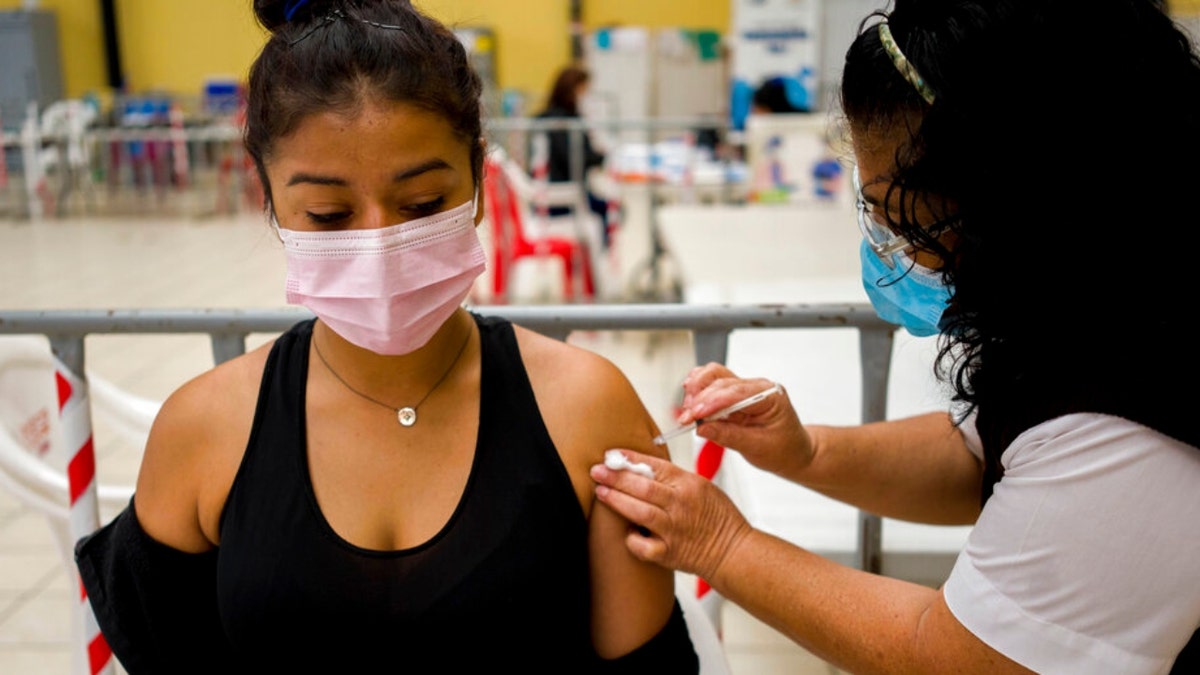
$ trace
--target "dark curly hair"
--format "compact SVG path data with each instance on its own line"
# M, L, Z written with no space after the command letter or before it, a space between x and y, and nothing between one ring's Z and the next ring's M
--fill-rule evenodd
M462 43L448 27L416 10L408 0L254 0L253 7L260 24L272 33L250 69L244 142L264 186L267 209L273 208L265 167L276 141L294 130L301 120L311 114L330 110L352 112L374 97L415 105L442 115L470 149L474 180L479 182L483 169L481 81L472 67Z
M936 254L945 264L940 270L953 292L936 362L939 376L950 382L963 412L992 410L1003 439L1057 413L1086 410L1122 414L1179 437L1186 414L1165 391L1176 377L1190 384L1199 376L1184 300L1192 287L1196 217L1187 197L1200 183L1200 62L1187 35L1151 0L896 0L891 6L867 16L847 53L841 83L841 109L855 140L885 131L906 130L906 139L896 151L889 197L905 207L892 226L918 248ZM881 44L877 22L884 17L900 49L936 95L930 105L901 74ZM913 222L911 205L931 198L955 205L953 216L927 231ZM1174 356L1167 368L1148 358Z

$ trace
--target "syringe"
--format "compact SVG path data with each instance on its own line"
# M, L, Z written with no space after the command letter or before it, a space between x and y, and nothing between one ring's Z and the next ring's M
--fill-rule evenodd
M697 419L690 423L659 435L652 441L658 445L664 445L671 439L690 432L706 421L713 421L723 419L741 410L782 391L781 385L777 383L767 389L746 398L704 418Z

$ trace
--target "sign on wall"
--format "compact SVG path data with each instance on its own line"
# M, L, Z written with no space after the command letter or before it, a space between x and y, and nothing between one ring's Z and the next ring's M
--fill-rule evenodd
M735 128L743 128L753 92L764 82L773 78L782 79L789 102L796 108L811 111L817 109L817 86L820 8L818 0L732 0L732 29L729 42L731 53L731 122Z

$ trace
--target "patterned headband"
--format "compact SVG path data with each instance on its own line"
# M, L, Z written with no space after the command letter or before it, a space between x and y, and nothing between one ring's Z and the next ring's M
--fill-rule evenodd
M933 105L935 96L933 91L911 63L904 55L895 41L886 20L878 23L879 35L882 44L897 69L916 90L927 103Z

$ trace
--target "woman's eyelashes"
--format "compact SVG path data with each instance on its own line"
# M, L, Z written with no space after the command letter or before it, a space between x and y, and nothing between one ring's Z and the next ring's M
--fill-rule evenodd
M399 207L398 214L402 217L394 222L400 222L437 213L444 208L446 201L444 197L440 196L431 200ZM347 223L354 215L353 211L345 210L346 211L318 212L305 211L305 216L313 225L328 226Z
M320 213L306 212L305 214L308 220L314 224L321 225L327 225L336 224L346 219L350 216L350 212L346 211L340 211L338 212Z
M437 212L442 209L445 203L445 198L440 196L435 199L406 207L403 209L419 216L424 215L429 215Z

